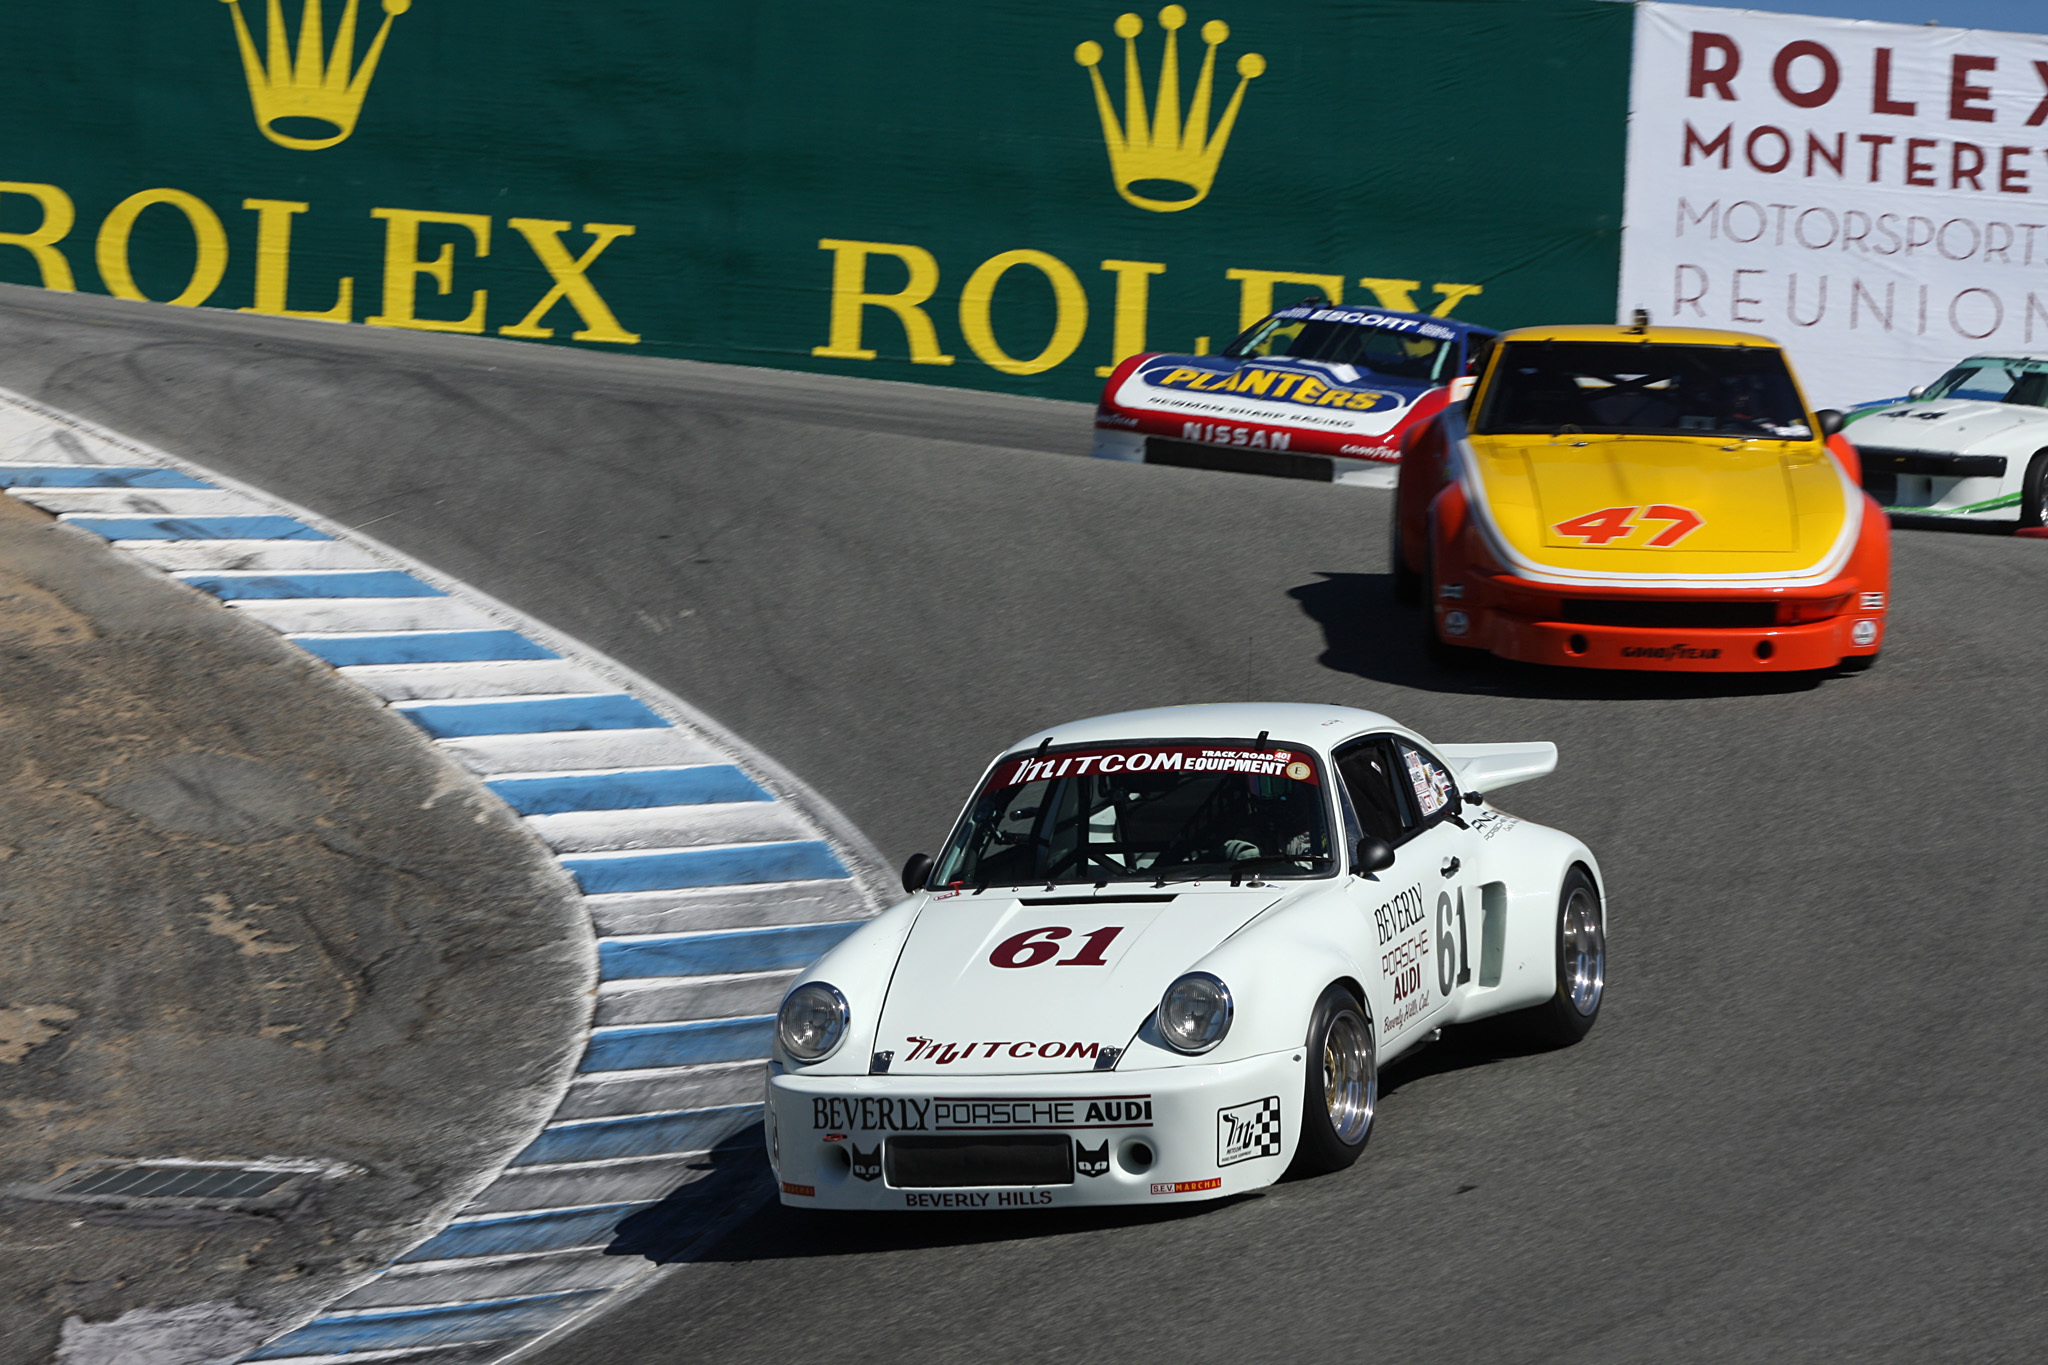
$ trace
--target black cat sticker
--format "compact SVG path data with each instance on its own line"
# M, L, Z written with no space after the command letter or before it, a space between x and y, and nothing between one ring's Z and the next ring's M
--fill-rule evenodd
M873 1181L879 1179L882 1173L881 1144L877 1143L876 1147L864 1152L856 1145L848 1144L852 1175L864 1181Z
M1093 1149L1081 1145L1077 1138L1076 1143L1076 1168L1083 1176L1096 1177L1106 1174L1109 1169L1109 1144L1107 1139Z

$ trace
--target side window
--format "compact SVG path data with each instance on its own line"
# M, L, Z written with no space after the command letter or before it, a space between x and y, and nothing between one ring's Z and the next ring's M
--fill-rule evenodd
M1396 739L1393 743L1399 755L1401 770L1414 804L1426 825L1457 810L1459 797L1448 769L1434 756L1404 740Z
M1335 752L1336 767L1354 807L1363 835L1375 835L1396 846L1411 833L1411 819L1400 799L1390 752L1386 739L1375 737L1358 741Z
M1476 378L1482 371L1493 346L1494 337L1468 333L1466 340L1467 357L1463 373Z

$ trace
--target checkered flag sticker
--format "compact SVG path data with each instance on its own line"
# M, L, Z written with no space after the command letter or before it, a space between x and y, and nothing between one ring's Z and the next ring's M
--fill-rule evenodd
M1281 1103L1278 1096L1218 1110L1218 1166L1224 1166L1255 1158L1279 1155L1282 1149Z

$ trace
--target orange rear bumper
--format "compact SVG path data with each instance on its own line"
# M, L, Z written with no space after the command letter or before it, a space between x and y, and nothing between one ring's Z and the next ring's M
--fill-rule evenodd
M1863 591L1855 578L1843 577L1819 588L1764 594L1718 591L1662 596L1637 590L1588 592L1529 582L1511 576L1468 573L1441 587L1434 605L1440 639L1524 662L1610 670L1717 672L1799 672L1834 668L1846 657L1877 654L1883 644L1887 599L1884 591ZM1634 615L1697 616L1720 605L1762 617L1745 625L1603 624L1588 619L1586 608L1616 606L1619 598ZM1808 605L1841 602L1839 613L1816 620L1770 622L1780 606Z
M1444 618L1460 607L1456 603L1439 605L1441 638L1482 648L1498 656L1526 662L1611 670L1711 672L1797 672L1833 668L1848 656L1876 654L1883 643L1882 613L1842 616L1817 622L1764 628L1654 629L1533 620L1483 608L1465 611L1466 631L1460 636ZM1859 620L1867 620L1868 647L1856 644L1851 634Z

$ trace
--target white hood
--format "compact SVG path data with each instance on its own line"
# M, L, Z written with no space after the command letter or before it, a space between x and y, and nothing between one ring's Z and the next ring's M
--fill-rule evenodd
M1125 1048L1171 982L1255 916L1295 890L1296 883L1237 889L1213 883L1129 884L1118 894L1063 886L1057 891L962 893L933 897L923 908L898 961L880 1021L875 1050L893 1052L890 1075L1031 1074L1093 1070L1104 1048Z
M2048 429L2048 410L2024 406L1976 400L1953 401L1944 399L1899 404L1859 419L1846 433L1852 444L1880 450L1903 450L1953 454L1974 453L1985 443L2023 426Z

